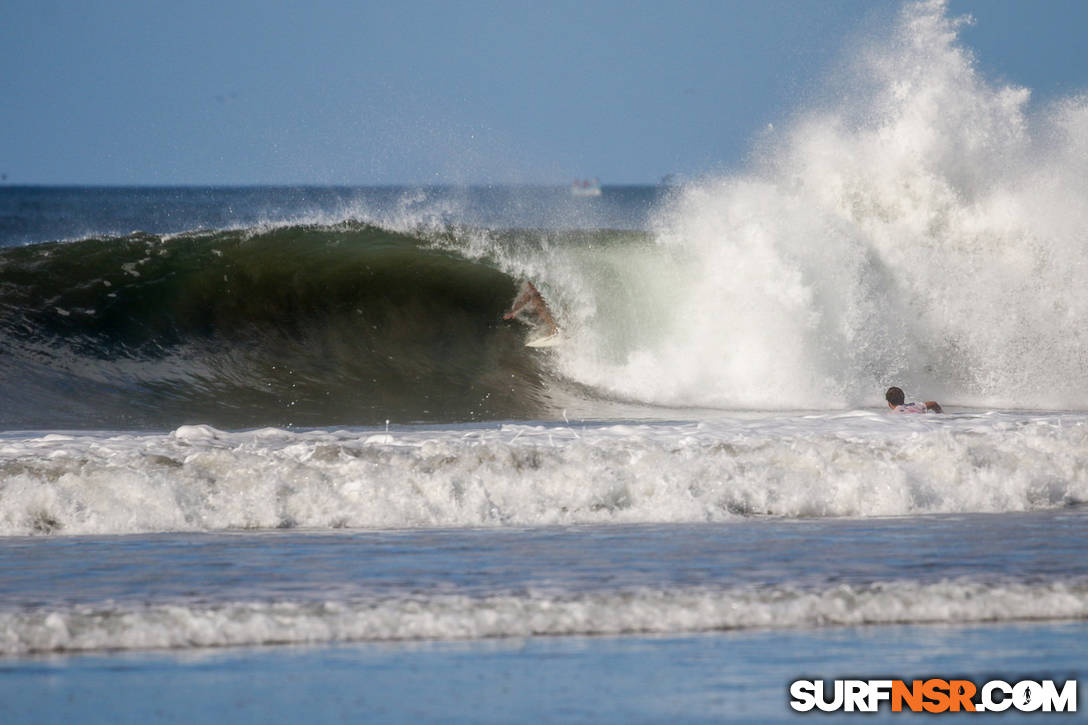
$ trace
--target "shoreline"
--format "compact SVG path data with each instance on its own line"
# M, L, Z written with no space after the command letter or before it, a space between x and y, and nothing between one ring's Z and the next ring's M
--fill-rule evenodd
M233 722L375 720L386 722L516 721L615 722L741 722L786 720L805 716L788 709L788 683L799 678L956 676L982 682L993 677L1076 679L1085 687L1088 622L954 626L944 625L739 632L666 636L566 637L501 640L244 648L184 652L120 653L0 659L0 698L13 722L61 723L192 722ZM1052 714L1046 721L1075 719L1077 715Z

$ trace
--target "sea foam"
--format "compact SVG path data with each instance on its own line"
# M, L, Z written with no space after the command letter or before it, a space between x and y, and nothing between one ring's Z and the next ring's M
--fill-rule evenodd
M272 429L230 433L205 426L184 426L169 434L6 434L0 438L0 535L84 534L289 528L386 528L721 521L750 516L809 517L1017 511L1063 507L1088 501L1088 415L976 414L909 416L857 411L851 413L718 418L701 422L545 425L508 424L478 427L295 431Z
M720 589L641 589L626 591L582 593L531 592L480 596L449 594L326 602L233 602L208 604L186 602L140 606L101 605L30 611L0 611L0 655L80 651L262 645L274 644L578 635L656 634L740 629L938 623L952 624L1088 618L1088 587L1084 582L995 584L961 579L924 584L892 581L814 589L779 587Z

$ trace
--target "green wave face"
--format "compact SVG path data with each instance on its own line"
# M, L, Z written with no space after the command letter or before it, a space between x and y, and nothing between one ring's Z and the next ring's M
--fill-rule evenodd
M438 248L422 239L364 224L345 224L332 227L293 226L266 230L217 231L166 238L144 234L0 250L0 396L10 402L0 410L0 426L7 428L165 428L195 421L223 427L365 425L393 422L446 422L537 417L547 405L544 356L523 346L525 329L502 321L502 313L516 292L517 281L494 266Z

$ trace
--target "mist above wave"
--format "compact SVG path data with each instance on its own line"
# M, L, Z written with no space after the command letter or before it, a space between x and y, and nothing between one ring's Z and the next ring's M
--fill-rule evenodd
M1088 235L1088 100L1076 95L1036 108L1027 89L992 83L980 74L974 57L957 36L964 19L950 17L944 1L906 4L891 32L851 48L852 64L829 82L828 100L810 103L758 139L749 171L689 185L661 210L657 224L658 247L614 268L622 283L603 287L599 273L564 272L576 297L578 344L564 351L563 369L569 376L622 397L661 404L749 408L828 408L876 402L888 385L962 404L1060 409L1088 407Z

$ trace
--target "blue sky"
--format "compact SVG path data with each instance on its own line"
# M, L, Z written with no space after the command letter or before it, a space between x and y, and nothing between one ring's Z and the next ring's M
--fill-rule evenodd
M0 167L9 184L222 184L565 183L576 177L599 177L604 184L654 182L668 172L692 176L741 164L754 133L787 117L858 40L885 29L900 3L864 0L632 1L607 0L458 2L240 1L5 0L0 6ZM977 22L962 33L988 77L1032 88L1036 101L1088 89L1088 57L1083 42L1088 6L1083 0L949 0L952 15L971 13Z

